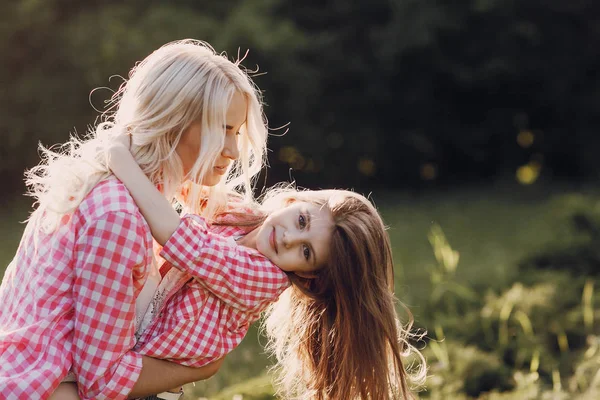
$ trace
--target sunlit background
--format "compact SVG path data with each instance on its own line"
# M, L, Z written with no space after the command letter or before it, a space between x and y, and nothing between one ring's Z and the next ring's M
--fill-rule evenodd
M293 179L300 186L350 188L371 196L384 215L394 245L397 296L413 310L417 328L429 331L421 345L431 368L423 399L600 399L600 299L597 280L600 270L600 198L597 183L600 173L600 5L597 0L353 0L218 0L159 1L143 0L2 0L0 4L0 177L4 183L0 198L0 272L12 260L32 202L24 196L23 171L38 162L37 142L49 145L65 141L70 133L84 134L133 65L165 42L184 38L203 39L233 59L248 53L243 64L255 73L255 82L263 91L271 133L268 171L260 177L259 187ZM187 399L258 400L274 398L261 345L264 341L254 328L240 347L233 352L215 378L187 388Z

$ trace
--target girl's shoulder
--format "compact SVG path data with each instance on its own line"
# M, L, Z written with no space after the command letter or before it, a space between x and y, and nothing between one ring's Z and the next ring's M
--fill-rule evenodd
M224 207L216 214L212 223L212 227L220 230L233 231L243 234L248 232L255 228L263 222L265 217L264 213L260 210L258 204L251 201L247 201L243 197L235 195L230 195ZM224 229L226 227L231 229Z
M214 224L222 225L245 226L249 224L253 225L258 220L262 219L264 215L255 204L241 201L228 201L224 208L215 215Z

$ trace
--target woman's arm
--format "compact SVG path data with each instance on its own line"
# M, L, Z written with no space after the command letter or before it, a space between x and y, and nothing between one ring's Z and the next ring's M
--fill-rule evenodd
M121 144L115 144L108 149L109 161L109 167L117 178L126 186L141 212L150 227L153 236L159 244L164 245L177 228L180 222L180 217L167 200L147 177L137 163L127 148Z
M136 288L143 284L151 257L152 241L146 224L139 213L120 211L109 211L93 218L79 232L73 248L71 292L73 306L72 369L77 379L80 397L87 399L103 398L122 399L134 387L143 366L142 356L130 350L135 346L135 310ZM117 193L106 193L108 201L120 201ZM107 198L93 199L98 204ZM126 240L133 237L138 240Z
M207 379L214 375L218 370L224 360L224 357L218 360L199 368L188 367L164 360L143 356L143 367L139 378L129 395L130 398L143 397L162 392L189 383Z
M187 367L163 360L159 360L144 356L142 371L138 380L129 395L130 398L134 398L147 396L165 391L167 387L180 387L185 384L210 378L217 372L223 362L224 358L218 360L205 366L198 368ZM48 400L80 400L76 383L72 382L62 382Z

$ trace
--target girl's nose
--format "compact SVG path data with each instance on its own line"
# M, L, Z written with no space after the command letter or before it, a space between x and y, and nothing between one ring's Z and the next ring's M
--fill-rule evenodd
M294 232L288 231L290 230L286 230L283 234L282 239L284 246L289 247L293 246L298 240L298 235Z

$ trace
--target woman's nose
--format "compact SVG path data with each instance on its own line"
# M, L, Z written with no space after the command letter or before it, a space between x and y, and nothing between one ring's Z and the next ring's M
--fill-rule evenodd
M222 153L223 157L228 158L232 160L237 160L239 156L239 150L238 146L237 133L227 133L225 137L225 141Z

